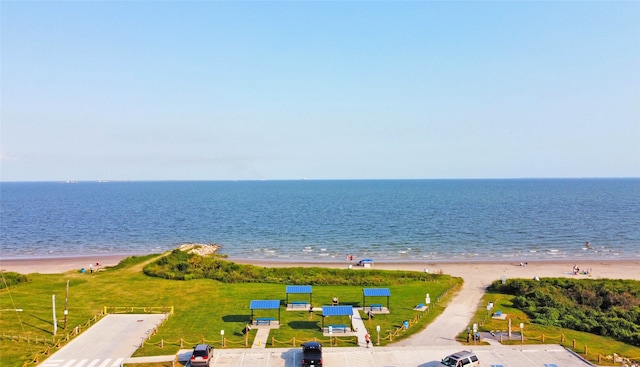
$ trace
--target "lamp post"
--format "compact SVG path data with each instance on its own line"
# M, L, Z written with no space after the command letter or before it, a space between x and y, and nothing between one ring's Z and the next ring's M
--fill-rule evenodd
M376 326L377 334L377 346L380 346L380 326L378 325Z
M524 323L520 323L520 329L521 339L521 343L523 343L524 339L523 328L524 330Z
M221 330L220 332L222 340L222 347L225 347L225 341L224 334L224 330Z

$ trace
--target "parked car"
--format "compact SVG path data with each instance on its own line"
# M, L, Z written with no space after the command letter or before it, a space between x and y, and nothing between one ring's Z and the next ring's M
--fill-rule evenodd
M213 357L213 353L214 349L211 345L207 344L197 344L193 349L192 355L190 359L190 364L195 367L204 366L208 367Z
M470 351L463 351L457 352L446 357L441 361L442 365L450 367L479 367L480 363L478 358L476 354Z
M317 342L308 342L302 345L302 367L318 367L322 366L322 345Z

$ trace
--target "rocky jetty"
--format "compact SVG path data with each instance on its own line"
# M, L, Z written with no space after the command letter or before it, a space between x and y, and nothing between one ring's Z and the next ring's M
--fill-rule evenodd
M209 256L215 254L222 246L218 244L213 244L191 243L187 243L189 244L184 244L179 247L180 250L190 253L194 253L203 256Z

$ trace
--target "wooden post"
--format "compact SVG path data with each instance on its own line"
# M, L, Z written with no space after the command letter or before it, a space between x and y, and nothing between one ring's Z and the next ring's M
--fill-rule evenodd
M165 340L161 339L160 348L162 349L164 346L164 341Z
M184 347L183 346L183 338L180 338L180 348Z
M573 339L572 344L572 348L575 349L576 347L576 341L577 340Z
M542 343L546 342L545 341L545 337L544 333L542 333L541 338Z
M586 344L584 347L584 355L587 356L588 352L588 348Z
M561 344L565 342L565 335L563 334L561 334Z
M297 346L296 345L296 340L294 335L293 340L293 347Z

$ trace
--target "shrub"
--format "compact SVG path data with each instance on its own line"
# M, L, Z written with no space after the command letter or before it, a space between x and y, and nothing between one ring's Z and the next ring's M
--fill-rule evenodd
M528 314L535 323L557 326L608 336L632 345L640 346L640 282L632 280L581 280L562 278L551 278L538 281L519 279L511 280L504 284L499 281L494 282L488 289L492 291L516 295L513 301L513 306Z
M23 283L29 282L28 276L14 272L2 272L2 282L0 282L0 289L3 289Z

